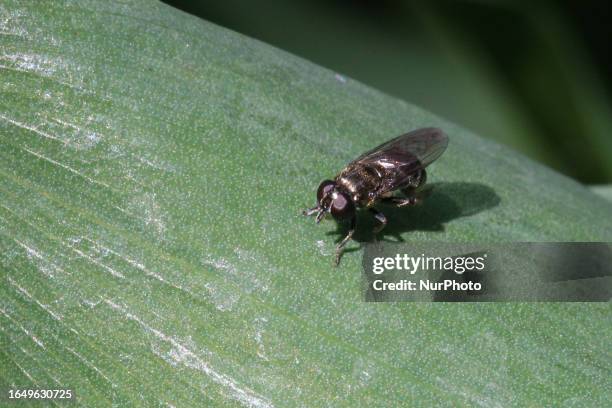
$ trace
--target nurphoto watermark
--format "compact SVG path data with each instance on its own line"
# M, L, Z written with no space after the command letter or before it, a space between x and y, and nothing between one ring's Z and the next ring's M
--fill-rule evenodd
M366 245L363 261L364 279L364 297L366 301L381 302L414 301L455 301L467 302L498 301L609 301L612 296L612 245L608 243L514 243L492 244L464 244L429 242L423 243L392 243L380 241Z

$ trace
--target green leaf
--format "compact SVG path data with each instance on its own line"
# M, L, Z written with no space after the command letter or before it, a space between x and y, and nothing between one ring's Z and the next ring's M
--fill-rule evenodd
M610 399L610 304L367 304L360 298L361 251L347 251L339 268L332 268L331 254L339 234L333 221L317 225L299 212L314 202L314 189L360 152L400 133L423 126L441 126L450 136L450 147L430 169L430 181L436 186L428 206L390 214L390 231L408 241L610 241L612 237L612 205L576 182L415 107L288 54L151 1L25 2L9 1L0 6L0 268L0 388L72 388L80 405L267 406L461 406L465 405L602 406ZM369 240L367 220L357 239Z
M596 194L609 200L610 201L612 201L612 185L600 185L596 186L590 186L590 190Z

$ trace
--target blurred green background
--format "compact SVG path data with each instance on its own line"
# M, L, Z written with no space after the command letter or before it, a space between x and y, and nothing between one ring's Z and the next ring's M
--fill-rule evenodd
M569 176L588 184L612 183L612 87L610 71L610 5L606 2L566 2L466 1L427 1L269 0L252 1L238 0L175 0L167 3L210 21L273 45L422 107L475 131L481 135L513 147Z

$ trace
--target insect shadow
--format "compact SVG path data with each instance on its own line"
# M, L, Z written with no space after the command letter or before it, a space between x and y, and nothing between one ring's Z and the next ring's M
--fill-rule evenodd
M388 220L388 225L377 236L372 232L377 222L367 211L361 211L359 215L358 229L352 239L360 242L368 242L376 239L400 242L404 242L402 234L411 231L423 231L444 232L444 224L458 218L470 216L497 206L502 200L491 187L478 183L456 182L441 182L429 184L431 190L421 204L413 207L395 207L391 205L378 204L377 208L384 213ZM337 243L346 233L348 225L338 223L337 230L326 233L330 235L340 234ZM345 252L352 252L360 248L352 248Z

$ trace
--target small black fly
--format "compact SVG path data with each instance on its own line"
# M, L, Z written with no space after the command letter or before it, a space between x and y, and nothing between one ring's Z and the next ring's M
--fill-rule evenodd
M356 222L356 209L367 208L381 224L373 231L377 235L387 224L387 218L373 206L379 202L388 202L400 207L418 204L421 198L418 193L427 180L425 168L439 157L445 150L448 144L448 136L438 128L422 128L399 136L363 154L351 162L333 180L325 180L319 186L317 192L317 205L303 212L304 215L316 215L317 224L329 212L336 220L350 220L350 231L336 247L335 265L339 263L343 248L354 234ZM405 197L392 196L392 192L400 190Z

